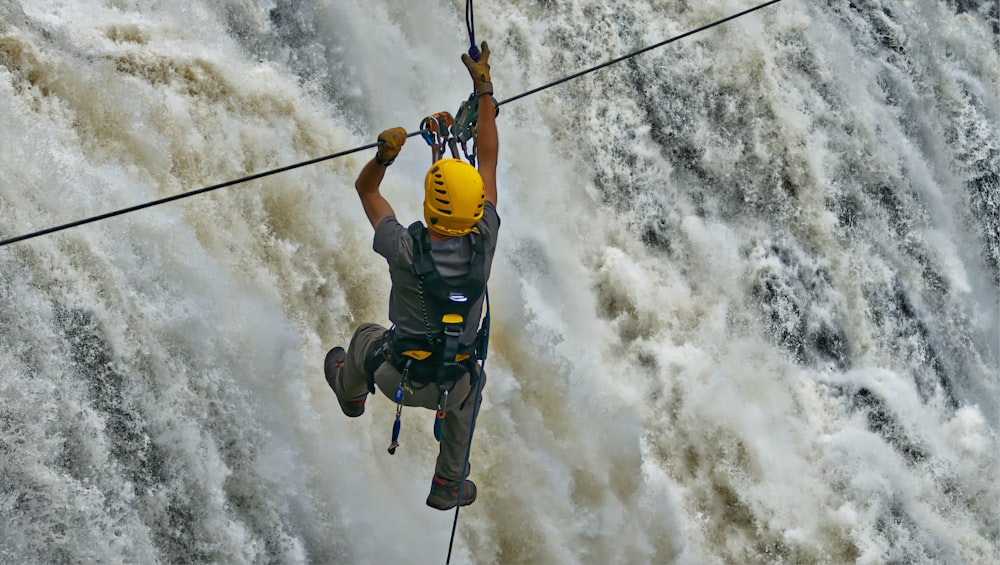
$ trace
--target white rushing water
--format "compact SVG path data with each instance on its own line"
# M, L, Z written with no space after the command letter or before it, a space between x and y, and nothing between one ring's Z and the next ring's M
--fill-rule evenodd
M1000 69L995 2L915 0L785 1L773 7L503 107L499 118L501 239L490 286L494 321L489 381L470 461L480 500L461 512L452 563L510 563L995 563L1000 561L1000 492L997 485L1000 419ZM454 516L424 506L436 452L429 411L404 410L401 448L387 455L394 406L379 396L358 421L344 418L322 376L323 355L365 321L386 322L388 277L352 185L370 151L0 248L0 563L442 563ZM459 56L468 44L460 0L195 0L2 0L0 9L0 238L10 237L370 143L380 130L400 124L412 132L427 113L455 109L471 88ZM491 42L494 82L499 100L750 7L748 1L479 0L476 4L476 35ZM404 224L418 218L429 149L412 137L382 186Z

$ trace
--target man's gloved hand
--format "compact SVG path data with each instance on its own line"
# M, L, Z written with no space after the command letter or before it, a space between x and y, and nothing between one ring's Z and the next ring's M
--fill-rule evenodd
M493 88L490 76L490 67L488 63L490 52L487 42L483 41L481 45L481 54L478 61L473 61L471 57L467 54L462 54L462 60L469 71L474 83L475 94L478 96L486 94L493 94Z
M378 147L375 159L378 163L384 167L391 165L407 139L407 133L405 129L401 127L395 127L383 131L378 137Z

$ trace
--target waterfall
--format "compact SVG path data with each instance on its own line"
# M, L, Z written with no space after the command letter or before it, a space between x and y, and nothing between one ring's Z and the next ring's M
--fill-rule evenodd
M1000 229L1000 41L997 2L969 0L787 1L501 107L498 211L503 221L490 284L493 324L487 386L469 462L480 498L459 514L455 563L995 563L1000 556ZM437 451L430 412L406 408L398 453L386 454L395 406L385 397L370 398L364 418L345 419L321 373L324 354L366 320L387 324L388 273L352 185L371 150L0 248L0 563L441 563L445 558L453 516L424 506ZM398 125L412 131L430 113L456 110L472 89L459 57L469 44L459 0L229 0L180 2L9 0L0 4L0 240L371 143L381 130ZM619 2L588 0L479 0L475 6L477 39L489 41L496 98L506 98L754 6L742 0ZM420 137L411 137L381 186L404 225L421 217L422 182L431 154Z

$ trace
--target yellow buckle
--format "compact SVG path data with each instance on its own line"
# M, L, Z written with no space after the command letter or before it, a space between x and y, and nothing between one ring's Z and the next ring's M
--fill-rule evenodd
M409 357L418 361L422 361L426 359L431 356L431 352L427 351L419 350L408 350L403 352L402 351L402 355Z

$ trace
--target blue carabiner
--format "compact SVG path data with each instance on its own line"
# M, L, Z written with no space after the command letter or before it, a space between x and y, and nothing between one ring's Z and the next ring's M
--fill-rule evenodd
M433 434L436 441L440 442L442 435L442 428L444 420L446 417L446 412L442 410L438 410L435 416L435 420L433 428Z

